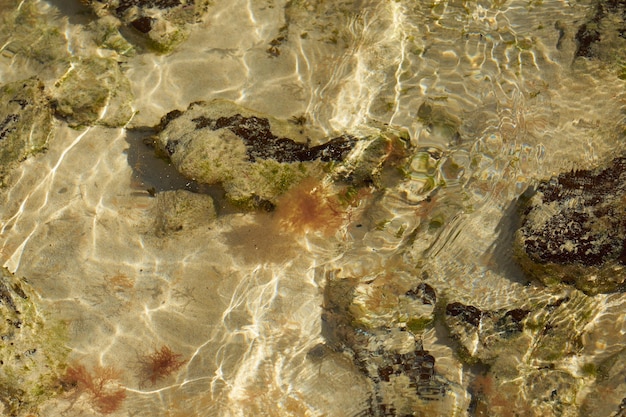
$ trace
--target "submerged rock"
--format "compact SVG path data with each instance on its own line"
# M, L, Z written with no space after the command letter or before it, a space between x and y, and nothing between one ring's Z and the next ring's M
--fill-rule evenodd
M0 271L0 311L2 318L0 322L0 402L3 416L23 416L35 414L39 405L57 393L58 378L64 367L68 351L64 346L64 328L61 324L55 325L45 319L35 306L37 296L25 281L18 279L3 267Z
M436 358L425 349L420 338L425 329L432 326L436 297L434 289L424 282L410 287L408 277L387 273L371 278L356 281L352 279L333 277L328 279L324 297L323 330L327 345L334 350L346 352L353 357L356 365L374 383L374 396L368 416L400 416L411 415L452 416L463 415L466 396L464 390L458 385L436 372Z
M271 210L280 196L309 177L321 180L327 177L356 188L375 183L381 168L391 153L393 135L384 135L380 132L371 136L359 139L347 134L313 144L302 126L255 112L225 100L192 103L186 111L173 111L164 116L159 126L155 141L162 154L170 159L177 170L190 179L207 184L220 184L225 188L227 199L243 208L267 208Z
M38 76L43 79L50 77L55 78L62 75L70 65L70 54L68 46L68 40L59 21L52 18L49 10L42 10L40 2L32 0L27 0L18 2L3 2L0 17L0 42L3 57L13 59L11 67L18 68L22 77ZM14 10L10 10L9 3L14 6Z
M56 83L55 97L53 104L57 115L67 121L70 126L77 127L98 124L110 127L119 127L128 123L134 114L131 104L133 98L130 83L121 70L117 61L109 58L91 57L93 58L78 58L65 76Z
M578 397L589 382L585 376L572 371L570 365L582 349L581 339L586 327L599 308L592 298L572 288L566 288L564 292L542 295L540 300L529 300L529 304L506 310L486 310L456 302L450 303L445 307L444 320L451 336L457 343L457 355L466 363L486 371L476 377L469 389L473 396L472 403L477 415L502 416L510 415L510 408L502 408L502 404L508 404L522 415L535 416L547 416L578 415Z
M595 384L589 387L589 391L581 405L581 415L608 416L622 416L626 415L626 349L608 358L597 367L591 366L589 370L592 375L596 377Z
M572 284L588 294L606 293L623 290L626 279L626 242L626 157L615 158L607 167L591 170L580 170L563 174L539 185L533 195L523 202L522 224L515 234L514 250L517 260L526 273L547 285L561 283Z
M212 198L204 194L198 194L183 190L159 192L156 196L157 199L156 230L157 235L166 235L177 231L194 229L202 225L205 225L216 218L216 212Z
M7 84L0 88L0 186L5 186L6 173L18 162L23 160L30 155L43 150L53 132L53 118L48 96L44 89L44 85L36 77L25 80Z
M112 15L119 19L122 23L147 40L147 46L158 52L166 53L171 51L188 37L190 30L189 25L198 22L207 11L210 1L206 0L80 0L91 7L97 15L102 17Z

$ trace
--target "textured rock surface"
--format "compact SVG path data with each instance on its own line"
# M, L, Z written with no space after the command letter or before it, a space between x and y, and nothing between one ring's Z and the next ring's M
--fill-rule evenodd
M444 319L450 335L458 344L457 352L462 361L487 371L478 375L470 385L473 407L476 411L476 415L509 416L511 406L522 415L543 416L578 415L578 396L588 394L582 389L589 385L590 380L587 375L566 364L578 361L577 356L582 348L581 339L586 327L598 309L592 298L572 288L566 288L563 292L542 295L539 300L529 300L528 304L515 309L495 311L482 310L474 306L455 302L446 305ZM588 396L597 396L596 391Z
M129 81L125 77L120 68L118 62L111 58L81 58L74 62L71 70L61 79L56 84L55 98L53 102L56 114L65 120L70 126L77 127L91 125L95 123L110 127L117 127L125 125L133 116L133 111L131 104L133 97Z
M588 21L583 24L577 31L576 38L578 44L576 55L590 58L594 57L614 59L613 53L617 53L626 46L626 39L623 38L626 31L626 2L622 0L603 0L596 2L595 11Z
M333 277L326 283L322 333L331 349L344 352L353 357L361 372L372 380L375 388L369 412L374 416L400 416L411 415L452 416L463 415L465 395L461 387L445 378L436 371L436 358L424 348L420 336L425 329L433 325L433 313L436 301L435 290L424 282L410 287L411 277L388 273L356 281L350 278Z
M24 281L17 278L3 268L0 272L0 311L2 319L0 323L0 402L3 416L25 416L36 411L39 404L56 394L59 374L62 370L68 352L63 346L64 328L60 325L50 325L36 308L37 296Z
M32 154L44 149L53 131L53 119L48 97L44 90L43 84L35 78L25 80L12 83L0 87L0 186L5 185L5 176L13 165Z
M599 367L590 367L591 374L596 377L596 383L591 389L591 394L587 396L581 406L581 415L623 416L626 415L626 352L622 351L605 360Z
M623 243L626 236L625 206L626 192L626 158L615 158L607 167L591 170L581 170L563 174L539 185L536 191L523 205L522 225L516 233L515 252L519 263L529 276L536 278L549 286L561 282L571 284L589 294L612 292L622 290L626 279L626 248Z
M56 22L50 18L50 13L43 12L38 6L37 1L28 0L20 2L7 2L16 4L15 9L7 13L0 14L0 43L3 57L9 57L14 60L12 66L20 68L19 73L22 78L37 75L42 79L49 75L54 78L61 76L70 65L70 54L67 43L67 39L61 26L56 26ZM1 7L11 9L4 2Z
M149 47L159 52L169 52L186 39L189 34L189 25L198 21L207 12L209 0L85 0L81 1L91 7L98 16L112 15L118 18L122 23L130 28L136 33L142 35L148 42Z

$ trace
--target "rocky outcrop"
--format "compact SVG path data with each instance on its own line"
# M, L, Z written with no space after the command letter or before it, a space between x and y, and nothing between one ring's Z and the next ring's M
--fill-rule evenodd
M543 416L577 415L579 405L577 401L578 396L587 393L582 389L590 383L586 375L574 371L563 363L577 362L577 356L582 348L582 335L597 310L592 298L572 288L566 288L562 291L544 295L516 308L496 310L488 310L457 302L448 303L443 310L444 322L452 339L456 341L458 357L464 362L484 371L476 376L469 389L472 395L473 408L477 410L476 415L507 416L509 411L503 404L509 404L522 415Z
M410 415L453 416L462 415L465 394L463 388L438 373L436 369L437 358L425 349L420 338L423 332L434 325L434 311L437 297L434 289L423 281L411 287L411 277L404 274L385 273L357 280L334 276L327 281L324 300L323 327L322 332L326 339L327 346L336 351L342 351L353 357L356 365L374 383L374 392L369 416L401 416Z
M606 293L623 290L626 279L625 265L626 261L626 221L624 217L626 210L626 158L618 157L602 169L573 171L541 183L522 205L522 224L515 236L515 254L519 263L528 275L548 285L560 283L572 284L588 294Z

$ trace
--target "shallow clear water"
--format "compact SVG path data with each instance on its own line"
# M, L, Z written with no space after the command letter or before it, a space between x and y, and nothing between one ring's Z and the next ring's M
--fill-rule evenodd
M188 39L167 56L144 52L127 57L93 46L87 25L95 18L76 1L0 1L4 16L29 3L41 12L38 19L62 32L68 56L115 56L132 89L134 118L123 128L96 126L73 129L59 119L46 152L27 159L12 172L10 186L0 191L0 260L5 267L26 279L41 296L38 305L45 316L67 323L69 362L117 367L127 397L115 416L365 416L374 413L377 386L354 362L354 354L323 348L325 289L331 279L356 279L357 304L373 302L378 293L367 285L408 287L424 276L440 297L488 310L511 309L547 297L540 286L528 285L512 258L511 204L529 186L566 170L593 166L620 152L625 86L610 63L575 58L575 29L594 11L586 1L292 1L214 0L202 21L193 26ZM144 148L142 128L156 125L165 113L211 98L223 98L281 119L305 116L307 130L330 137L347 131L356 134L387 125L408 132L414 156L405 180L388 175L383 191L353 209L336 234L278 232L271 213L241 213L224 203L220 190L190 183ZM482 372L462 362L440 323L419 334L424 349L436 358L436 372L452 386L445 400L412 406L398 405L419 415L514 415L492 404L491 414L475 409L476 376ZM621 351L624 296L595 296L581 350L557 363L586 382L578 369L590 360ZM217 221L165 237L154 233L155 200L147 190L199 189L217 198ZM0 56L0 84L38 75L50 90L67 69L63 64L44 62L5 50ZM176 373L147 385L137 373L138 358L166 344L187 361ZM98 416L85 398L72 399L61 394L43 405L41 415ZM582 389L561 414L551 405L533 407L532 389L509 405L530 415L567 415L585 401L586 390ZM389 335L389 349L400 352L414 341ZM393 320L381 306L370 319L385 323ZM21 37L18 30L0 34L4 46ZM566 29L563 37L555 27L556 21ZM284 35L277 47L271 42Z

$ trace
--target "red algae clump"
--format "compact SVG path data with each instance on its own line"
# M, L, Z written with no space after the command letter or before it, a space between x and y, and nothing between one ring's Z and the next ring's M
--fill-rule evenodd
M159 380L168 376L182 367L187 361L182 359L181 361L182 355L173 352L169 347L164 345L158 350L156 350L152 353L141 357L139 362L140 366L139 372L139 376L141 380L141 385L144 385L149 382L153 385Z
M78 364L68 368L65 374L61 379L61 384L66 391L74 391L73 405L82 394L87 394L89 397L89 402L95 410L102 414L109 414L119 409L126 396L126 390L118 385L118 381L121 376L121 372L113 367L107 367L97 366L93 368L92 372L89 372L84 365Z

